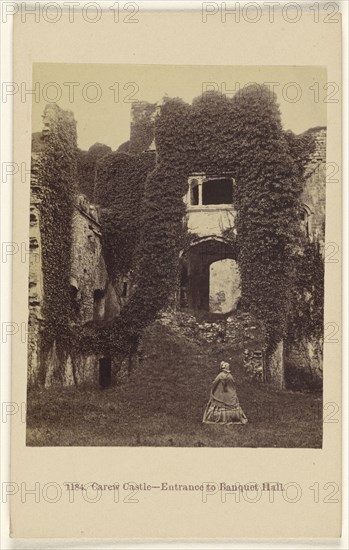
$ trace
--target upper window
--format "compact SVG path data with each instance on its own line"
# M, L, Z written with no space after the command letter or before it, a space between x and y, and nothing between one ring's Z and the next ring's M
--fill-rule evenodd
M233 199L233 178L216 177L206 178L203 174L189 178L189 202L190 206L226 205L232 205Z
M203 181L202 198L202 204L205 205L232 204L232 180L225 178L220 179L208 179Z

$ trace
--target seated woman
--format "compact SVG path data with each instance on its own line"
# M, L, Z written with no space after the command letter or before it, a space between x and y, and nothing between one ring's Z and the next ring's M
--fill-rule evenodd
M229 363L222 361L220 367L221 370L213 382L211 390L210 399L206 407L203 418L203 423L222 424L246 424L248 421L244 413L239 404L237 395L235 382L231 373Z

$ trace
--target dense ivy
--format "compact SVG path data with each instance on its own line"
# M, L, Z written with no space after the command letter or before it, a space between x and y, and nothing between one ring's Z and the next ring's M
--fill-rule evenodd
M97 160L107 154L111 153L112 149L104 144L97 143L90 147L88 151L83 151L79 150L78 155L78 178L79 188L84 195L92 202L94 201L94 188L96 180L96 166Z
M126 153L117 153L104 158L99 169L99 185L97 193L102 207L102 226L107 232L106 247L109 251L108 261L115 276L124 271L123 261L134 268L134 290L129 301L122 309L120 315L109 324L95 327L87 325L82 335L81 346L111 354L128 353L136 349L143 330L154 319L161 309L174 300L178 282L179 256L186 234L183 218L185 213L183 198L187 188L187 177L189 168L186 147L182 138L187 133L189 107L181 100L175 99L166 101L157 119L155 131L158 148L156 162L153 154L130 155ZM110 208L104 208L109 202ZM123 259L117 259L119 253ZM136 253L137 262L133 261ZM121 216L120 223L117 216Z
M178 275L178 252L185 236L183 223L184 207L182 199L186 189L189 172L199 172L235 175L234 200L238 213L236 223L243 302L266 325L269 353L273 352L275 346L286 334L288 313L293 299L292 289L297 267L297 253L301 240L298 214L303 183L304 164L311 149L310 136L297 137L282 129L281 118L275 95L267 88L254 86L239 93L231 100L219 94L204 95L194 100L191 107L178 99L166 100L156 121L155 135L157 148L157 163L154 171L148 176L140 219L141 227L139 246L140 253L134 295L113 325L117 331L122 324L124 333L140 334L142 328L154 318L159 310L166 306L174 292ZM132 165L133 160L124 158L124 164ZM110 217L110 228L116 222Z
M181 145L181 137L187 131L187 118L188 106L181 101L175 100L166 102L156 123L156 138L159 144L157 161L155 169L147 178L141 221L140 259L136 282L137 290L133 300L128 307L128 311L139 310L139 316L144 317L143 322L147 323L162 307L166 306L174 290L178 274L178 259L183 237L183 219L185 212L183 196L187 188L187 180L188 166L185 151Z
M290 307L288 316L287 337L287 344L293 344L299 342L304 338L309 341L313 339L321 339L323 336L324 325L323 321L324 317L324 262L317 242L306 241L303 246L301 252L294 257L295 265L295 276L293 282Z
M144 328L156 317L157 313L174 299L174 294L177 284L179 263L178 258L185 232L183 221L185 209L182 197L186 191L188 167L184 144L180 145L180 138L187 130L189 106L180 100L168 100L163 107L161 113L156 122L156 138L159 145L155 169L147 175L144 197L139 220L140 226L139 259L135 275L135 290L130 300L122 310L120 316L113 322L111 342L112 349L120 349L126 342L135 348Z
M124 275L134 268L137 261L136 256L140 238L141 225L140 223L141 207L144 195L145 183L148 173L155 167L155 153L145 153L138 155L116 152L103 157L98 163L97 161L95 200L101 207L101 221L103 236L103 242L104 254L111 279L115 281L120 275Z
M234 146L234 111L231 100L219 93L208 93L194 99L190 110L188 135L181 139L185 139L189 156L190 166L190 172L203 172L206 174L217 174L221 175L234 171L236 164L236 158Z
M135 287L130 299L113 322L100 325L88 324L78 336L77 345L83 349L110 354L135 350L143 330L175 297L179 274L179 253L188 239L184 220L185 208L183 197L187 189L188 175L192 172L204 172L208 174L231 174L234 178L234 203L237 209L236 230L230 237L239 251L243 305L265 323L267 333L268 353L272 353L277 343L285 337L296 338L300 317L307 319L304 330L313 334L322 330L323 263L319 252L302 241L298 214L302 189L304 166L312 146L310 135L297 136L282 129L280 112L274 95L264 86L255 86L238 93L231 99L219 94L202 95L189 105L178 98L165 100L154 122L155 105L141 109L141 115L131 129L131 140L115 153L94 153L94 178L85 181L87 192L100 204L105 256L112 281L132 270ZM46 265L53 269L48 285L55 289L56 295L49 290L47 302L48 322L53 337L69 319L68 307L62 297L67 291L67 279L64 266L69 265L69 249L70 235L67 231L73 208L73 180L76 174L76 143L75 124L59 115L56 129L48 135L45 174L47 193L44 209L46 218L45 247ZM155 135L157 154L146 152ZM65 157L63 170L60 160Z
M273 352L277 343L282 340L285 334L294 271L293 254L299 235L299 219L297 215L302 187L302 180L298 161L292 155L291 140L286 137L282 129L280 114L275 95L268 88L260 86L257 91L254 86L234 96L235 117L236 153L238 161L236 172L237 185L236 198L237 214L236 225L240 252L239 263L241 273L243 303L266 324L268 355Z
M139 154L147 150L151 144L154 138L155 125L154 120L154 116L156 109L156 104L145 102L140 101L133 104L133 113L134 117L131 124L130 140L128 146L128 151L132 154Z
M42 260L44 295L44 327L43 334L45 345L50 346L55 339L58 344L67 335L70 317L70 305L69 296L70 290L71 236L72 218L77 175L77 152L76 123L71 112L61 110L55 103L47 106L44 112L44 120L46 124L46 129L41 138L43 144L39 184L41 189L42 197L39 207L41 218L42 246Z
M298 212L304 182L303 178L304 166L312 147L311 136L296 137L292 132L283 132L280 113L274 94L265 86L252 86L237 94L231 99L216 93L203 95L196 99L188 110L187 132L181 134L178 142L182 147L189 172L204 172L208 174L229 174L234 176L234 203L238 212L236 223L237 237L232 236L239 251L239 262L242 280L242 295L245 306L266 323L268 341L268 352L272 352L277 342L285 336L287 315L291 298L290 294L296 269L295 252L299 249L301 236ZM161 136L157 135L157 148L160 159L162 155Z

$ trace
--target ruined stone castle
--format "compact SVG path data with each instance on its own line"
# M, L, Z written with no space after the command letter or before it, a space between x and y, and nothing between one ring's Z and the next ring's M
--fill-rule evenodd
M236 213L233 202L234 177L229 173L206 174L202 173L191 173L188 177L188 190L183 199L186 206L186 224L193 239L187 249L182 251L180 260L181 276L178 298L178 307L188 310L205 310L214 314L234 312L239 307L240 293L240 278L237 250L223 237L228 229L233 232ZM39 180L43 152L35 146L34 139L31 172L30 237L28 378L29 385L37 385L38 374L43 368L42 361L46 361L44 386L50 386L56 381L55 373L58 369L62 374L60 383L64 385L88 384L106 386L113 382L113 358L104 357L100 354L86 354L68 350L63 355L58 353L54 343L43 357L41 336L43 323L43 305L45 297L41 251L42 241L41 220L39 207L42 196ZM119 314L121 306L128 300L132 281L127 275L113 284L109 278L103 253L99 206L91 203L84 194L78 191L75 195L72 223L70 281L71 323L82 324L97 320L110 320ZM325 236L326 128L308 130L315 136L316 148L306 168L306 181L302 196L302 207L299 220L304 232L311 241L317 241L323 251ZM122 146L126 151L155 154L154 129L153 122L159 107L140 102L133 105L130 141ZM141 128L147 139L140 140L137 132ZM56 116L53 110L50 116Z
M188 180L188 191L184 199L186 204L188 228L197 238L185 256L182 263L182 304L187 304L190 308L208 310L214 313L227 313L236 309L240 296L240 280L237 254L233 247L229 246L224 239L224 231L229 230L234 231L234 222L236 215L232 197L234 181L233 175L225 174L209 175L202 174L191 174ZM302 206L300 214L300 222L305 233L311 241L316 240L323 249L325 236L325 194L326 128L310 130L315 136L316 142L315 151L306 169L306 182L302 196Z

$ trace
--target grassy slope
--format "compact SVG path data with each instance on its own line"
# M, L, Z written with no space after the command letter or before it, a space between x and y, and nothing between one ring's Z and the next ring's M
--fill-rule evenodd
M144 340L144 359L128 384L104 390L94 389L51 389L33 392L28 397L27 444L37 446L82 446L162 446L265 447L322 447L322 400L320 394L279 392L246 380L242 368L241 353L221 344L195 343L157 323L147 331ZM210 385L218 371L218 365L222 359L230 360L237 385L240 403L249 420L247 425L220 426L202 424L202 414L209 396Z

